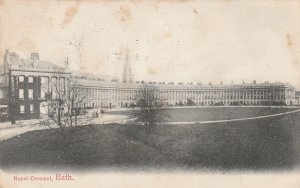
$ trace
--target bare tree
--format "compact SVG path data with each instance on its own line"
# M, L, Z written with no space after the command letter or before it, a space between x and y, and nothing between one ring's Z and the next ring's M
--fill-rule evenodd
M145 132L145 141L147 145L148 141L149 134L153 133L154 129L155 129L156 123L160 121L162 117L162 101L161 101L159 92L158 88L153 85L143 84L141 88L136 92L135 98L136 102L135 107L132 112L134 113L132 113L136 120L135 120L138 124L142 126Z
M78 82L71 79L67 84L57 83L52 87L52 91L46 94L46 100L42 106L44 113L40 113L43 116L40 120L41 124L49 127L50 128L56 128L63 137L65 143L70 143L75 134L75 132L79 126L87 124L91 121L93 117L89 116L86 112L84 106L87 100L88 94L86 90L79 87Z

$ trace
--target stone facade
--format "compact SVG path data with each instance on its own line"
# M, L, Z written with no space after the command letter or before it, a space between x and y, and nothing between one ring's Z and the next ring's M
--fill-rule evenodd
M62 68L55 65L50 62L40 60L38 53L32 53L29 59L21 59L16 53L7 51L4 56L4 61L2 71L2 79L5 80L1 88L2 95L1 104L8 107L8 114L13 115L18 119L25 119L40 118L40 104L45 100L46 94L53 93L53 89L55 85L57 85L68 88L68 82L70 75L68 68L68 64L66 61L66 67Z
M223 85L211 85L213 84L204 85L200 83L194 84L190 83L186 84L182 83L175 84L172 82L168 83L162 82L134 82L133 77L133 73L131 69L128 56L126 58L122 80L112 79L108 80L95 75L71 73L68 67L68 60L65 61L65 67L60 67L47 61L40 60L38 53L32 53L29 59L21 59L16 53L7 51L4 56L4 60L3 64L0 68L0 105L1 109L8 109L8 113L3 110L0 113L6 120L3 115L8 114L15 114L17 119L24 119L39 118L41 111L41 104L45 99L46 94L56 95L53 88L58 86L61 88L78 87L83 91L87 92L87 100L83 107L88 108L104 108L127 107L131 106L135 104L135 93L145 84L154 85L158 90L160 98L165 106L199 105L295 105L299 104L299 96L296 100L295 89L292 85L283 83L255 83L257 82L250 83ZM77 86L68 84L71 79L77 80Z
M162 84L150 83L158 88L159 95L162 100L164 105L169 106L192 105L200 106L201 105L295 105L295 88L289 84L279 83L245 84L219 85L203 85L181 84L175 85L172 83L167 84L161 83ZM87 106L95 108L108 107L110 108L115 107L127 107L135 103L134 95L145 83L121 83L85 80L81 80L81 87L86 88L88 94L89 102Z

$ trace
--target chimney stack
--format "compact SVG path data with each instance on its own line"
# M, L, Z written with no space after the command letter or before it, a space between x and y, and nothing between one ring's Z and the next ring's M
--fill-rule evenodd
M30 60L34 61L39 60L39 53L36 52L32 52L30 56Z

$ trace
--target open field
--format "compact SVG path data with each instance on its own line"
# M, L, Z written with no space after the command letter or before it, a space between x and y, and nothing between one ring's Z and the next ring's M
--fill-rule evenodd
M295 110L297 108L263 107L218 107L196 108L186 108L172 108L164 110L164 116L163 121L168 122L187 122L200 121L223 120L242 118L245 118L261 116L274 114L291 111ZM133 112L129 110L130 111L118 111L108 112L106 113L119 114L129 114Z
M31 167L52 169L61 168L99 169L110 168L116 169L121 168L139 169L160 168L166 169L173 168L201 170L231 170L235 169L244 170L292 169L300 166L300 113L296 113L277 117L239 122L230 122L210 124L180 125L165 125L157 126L154 133L149 136L149 143L145 144L144 131L135 126L111 124L107 125L91 125L80 128L75 142L67 148L61 149L61 139L55 130L42 130L27 133L0 143L0 163L2 168ZM175 110L173 114L178 114L173 118L179 118L180 113ZM223 114L234 113L226 110ZM197 117L191 113L186 113L192 117ZM202 117L213 113L208 113ZM277 111L282 109L273 109Z

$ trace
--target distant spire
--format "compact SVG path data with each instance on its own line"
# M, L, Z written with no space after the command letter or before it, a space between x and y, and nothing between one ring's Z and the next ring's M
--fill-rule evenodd
M69 68L69 58L67 57L65 57L65 70L68 70Z
M122 79L124 83L133 83L134 80L133 75L131 68L129 57L128 52L128 48L126 52L126 57L124 66L123 75Z

